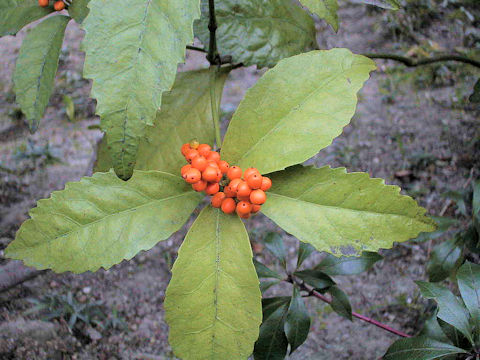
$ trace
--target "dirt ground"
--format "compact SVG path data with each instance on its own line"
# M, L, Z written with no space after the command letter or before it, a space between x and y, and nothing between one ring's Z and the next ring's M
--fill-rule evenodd
M418 69L406 69L392 62L377 61L379 68L363 88L355 117L334 144L307 162L319 165L345 166L351 171L368 171L372 176L385 178L388 183L400 185L432 214L454 215L454 209L441 194L463 188L470 177L478 177L480 145L479 109L462 103L462 98L472 89L476 74L466 66L446 64ZM168 328L164 321L163 298L170 277L169 269L185 232L185 228L147 252L142 252L129 262L124 262L108 270L78 275L46 273L0 295L0 359L174 359L167 341ZM90 172L96 142L101 136L100 131L88 128L99 123L94 114L95 102L88 98L90 83L81 78L83 55L79 49L82 31L73 23L68 26L53 98L38 132L31 135L18 114L11 83L14 64L25 30L14 37L0 38L2 62L0 68L0 254L0 266L7 264L1 251L14 237L16 231L38 199L47 197L51 191L63 188L65 182L77 180ZM429 245L409 242L381 252L385 259L368 272L358 276L335 278L350 298L354 310L412 334L417 331L424 306L413 281L424 278ZM340 14L341 26L336 34L322 22L317 22L319 48L346 47L357 53L374 52L403 52L425 42L450 52L465 45L464 28L438 10L419 31L405 35L388 25L386 11L375 11L366 6L342 3ZM358 320L351 322L340 317L319 301L310 297L307 302L313 321L309 339L289 358L296 359L378 359L397 337ZM46 321L37 313L29 313L33 299L41 299L47 295L66 295L70 292L76 304L101 303L97 308L107 316L109 326L89 325L72 332L64 321ZM252 68L240 68L231 74L224 93L222 108L226 122L245 92L263 72ZM263 216L257 216L247 227L255 244L267 232L277 227ZM189 52L183 70L207 65L201 53ZM67 120L62 98L65 93L75 101L76 121ZM298 241L284 233L289 252L293 257ZM268 295L287 293L291 289L284 287L270 289ZM256 255L263 262L272 263L271 257L261 252ZM314 263L322 256L317 253L308 263Z

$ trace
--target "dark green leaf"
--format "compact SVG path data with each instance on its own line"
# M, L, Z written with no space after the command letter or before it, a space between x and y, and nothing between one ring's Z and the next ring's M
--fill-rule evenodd
M337 257L328 253L326 256L314 269L322 271L331 276L340 275L350 275L362 273L370 268L378 261L383 260L382 256L375 252L364 251L359 257L351 257L345 256Z
M442 329L437 319L437 314L435 311L425 322L424 326L422 330L419 335L425 337L441 342L446 343L451 342Z
M413 338L401 339L392 344L383 358L385 360L428 360L439 359L446 356L456 354L463 354L467 352L462 349L458 348L447 343L440 342L435 340L423 337L415 337Z
M72 5L68 7L68 11L70 16L78 23L82 23L86 16L88 15L89 11L88 7L87 7L90 0L73 0Z
M262 300L263 314L263 321L260 327L260 334L254 348L254 360L283 360L287 354L288 342L286 335L284 331L285 322L289 306L289 301L290 297L285 298L280 298L266 299Z
M253 259L253 260L257 274L259 278L273 278L284 279L281 275L274 271L269 268L255 259Z
M293 292L286 318L284 330L291 348L290 354L296 350L300 345L304 343L307 338L309 333L311 320L300 293L296 286L293 286Z
M307 7L311 12L315 14L321 19L325 19L326 22L331 25L335 32L338 31L338 13L337 15L338 8L338 4L337 0L300 0L301 4Z
M463 300L470 313L472 319L478 336L480 337L480 265L466 261L459 269L457 272L457 280L459 289Z
M480 77L476 82L474 86L473 91L469 97L469 101L473 103L480 103Z
M297 262L296 269L298 269L302 264L315 250L315 248L310 244L299 241L299 246Z
M335 284L335 282L326 274L320 271L316 270L303 270L301 271L297 271L293 274L302 280L309 285L319 290L327 288Z
M41 18L54 11L53 6L50 6L45 8L38 6L38 0L2 0L0 3L0 36L10 35L14 35L26 25Z
M440 319L437 319L440 326L442 330L449 340L453 345L462 348L467 348L471 346L468 339L458 330L455 327Z
M29 123L30 129L32 132L37 130L39 122L43 116L52 92L65 30L70 18L62 15L47 18L35 27L28 33L23 42L19 53L13 78L17 102L18 102Z
M331 294L332 298L331 306L333 310L342 316L352 321L352 308L348 297L341 289L336 286L332 286L327 289L327 292Z
M267 2L263 0L224 0L216 2L215 7L218 27L216 33L219 52L223 55L231 56L234 63L242 63L248 66L256 64L258 68L274 66L279 60L316 48L316 43L314 22L309 15L290 0L271 0ZM208 49L209 44L208 15L208 0L202 0L202 18L195 23L195 34Z
M473 223L475 227L478 234L480 234L480 181L476 181L474 184L473 189L472 210L473 219ZM479 91L480 93L480 88Z
M439 309L437 317L443 320L456 328L469 339L470 342L474 342L471 335L471 327L469 323L467 311L463 304L451 291L444 287L436 284L421 281L417 281L417 283L423 296L430 299L433 299L437 302Z
M435 231L431 232L422 233L414 240L417 242L424 242L428 240L433 240L441 236L452 226L458 223L458 220L456 219L445 217L438 217L432 216L431 218L435 221L437 225L437 229Z
M279 259L284 268L286 267L286 253L284 245L283 240L280 234L271 232L272 233L268 233L264 240L265 245L268 250L278 259Z
M267 290L273 286L277 285L277 284L281 283L281 280L273 280L269 281L261 281L260 284L260 289L262 293L266 292Z
M427 273L431 282L437 282L445 279L452 274L459 265L462 259L462 253L463 247L457 245L457 240L447 240L434 247L427 265Z

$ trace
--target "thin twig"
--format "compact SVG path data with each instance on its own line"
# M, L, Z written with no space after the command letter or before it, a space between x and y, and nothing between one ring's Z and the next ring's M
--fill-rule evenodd
M394 329L387 325L379 322L366 316L357 313L352 311L352 316L357 318L361 320L376 326L382 329L402 337L409 338L411 336L402 332L398 330ZM309 296L313 296L329 304L333 301L329 298L303 283L297 283L301 289L308 292Z
M465 63L476 67L480 68L480 61L475 60L464 56L458 55L445 55L420 59L417 60L412 58L407 57L394 54L377 53L365 53L364 56L374 59L384 59L391 60L403 63L406 67L415 67L440 62L453 61Z
M207 51L203 48L198 47L189 45L187 45L186 48L190 50L198 51L200 52L207 53Z
M215 0L209 0L209 21L208 28L210 33L209 42L209 47L208 51L207 58L211 65L220 65L220 57L218 53L216 39L216 35L217 25L215 11Z

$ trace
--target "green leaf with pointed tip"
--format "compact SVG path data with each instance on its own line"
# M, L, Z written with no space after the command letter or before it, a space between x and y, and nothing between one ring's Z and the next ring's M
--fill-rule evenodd
M451 291L444 287L436 284L422 281L416 281L416 283L420 289L422 295L429 299L433 299L437 302L439 309L437 316L439 318L456 328L472 342L471 329L468 318L468 314L463 304Z
M316 270L312 270L308 269L309 270L296 271L293 275L299 278L309 285L313 286L316 289L321 290L330 287L336 283L326 274L320 271Z
M352 322L352 308L348 297L341 289L336 286L332 286L327 289L327 291L332 297L332 301L330 304L332 308L335 312L341 316L346 318Z
M393 10L397 10L400 9L400 5L399 1L395 0L360 0L364 3L369 5L373 5L381 8Z
M331 252L337 255L355 255L364 250L375 251L381 248L391 248L394 242L405 241L416 236L421 232L431 231L435 229L434 222L425 216L425 209L418 206L414 200L407 196L400 195L398 187L385 185L382 179L371 178L365 173L346 173L344 168L333 169L329 167L316 168L312 167L296 166L269 175L273 185L268 194L268 198L261 211L286 231L302 241L311 243L319 251Z
M450 218L446 217L431 216L430 218L436 222L437 228L435 231L427 233L422 233L414 240L417 242L424 242L428 240L434 240L445 234L444 233L451 227L459 222L457 219Z
M296 286L293 286L293 292L288 311L285 321L284 330L291 348L290 349L290 354L294 352L298 347L304 343L307 338L309 333L311 320L301 295Z
M68 8L69 15L78 23L81 24L88 14L89 13L88 4L90 0L73 0L71 5Z
M300 0L301 4L305 6L313 13L317 15L320 19L324 19L329 25L331 25L335 32L338 31L338 13L337 15L338 8L338 4L337 0Z
M260 284L260 289L262 293L266 292L268 289L282 282L280 281L282 280L274 280L270 281L261 281Z
M463 300L468 310L475 325L475 329L478 335L480 335L480 265L466 261L459 269L457 272L457 280L459 289Z
M199 0L179 0L175 1L149 0L116 1L92 0L88 4L90 12L83 22L83 26L86 32L82 46L86 53L84 68L84 76L93 80L91 96L97 100L97 112L100 116L102 129L106 132L115 171L120 178L127 179L131 176L135 164L139 141L145 132L145 126L153 124L157 111L161 105L162 93L170 89L174 81L178 63L184 61L186 44L193 42L193 21L200 15Z
M361 253L361 255L357 257L348 257L344 256L338 257L329 254L314 268L321 271L322 271L331 276L340 275L350 275L359 274L369 269L377 262L383 259L383 257L377 253L365 251Z
M39 122L43 116L52 92L65 30L70 18L62 15L57 16L52 16L46 19L29 31L22 44L17 61L13 78L14 84L14 90L16 94L16 99L27 119L32 132L37 130Z
M268 233L264 240L265 246L280 262L285 269L286 266L286 252L283 240L280 234L272 232L271 232L269 233Z
M263 0L223 0L216 2L215 7L216 18L218 27L216 32L217 44L220 54L232 57L233 63L242 63L247 66L255 65L259 68L273 66L281 59L316 48L316 33L313 19L290 0L271 0L267 3ZM209 46L209 32L208 25L209 19L208 0L202 0L202 18L194 23L195 34L208 49Z
M116 177L114 173L97 173L90 177L83 178L78 182L66 183L65 190L53 192L49 199L40 200L30 212L31 219L24 222L17 233L16 238L6 249L6 256L14 259L23 260L26 265L42 269L51 269L57 272L71 271L77 273L97 270L101 267L107 269L125 259L130 259L142 250L148 250L158 242L166 239L184 224L201 199L200 195L189 188L180 177L156 171L148 172L136 171L131 180L126 183Z
M262 318L261 307L261 296L258 279L252 261L252 253L247 233L239 216L226 214L208 205L203 210L189 231L179 251L178 256L172 270L172 279L167 289L165 302L166 320L170 328L169 341L176 355L183 359L246 359L252 352Z
M467 351L451 345L447 343L440 342L435 340L423 337L415 337L413 338L401 339L392 344L382 359L387 360L429 360L440 359L450 355L459 354L465 354Z
M135 169L140 170L159 170L179 175L181 167L187 163L180 151L181 145L195 138L201 143L213 144L215 135L212 116L209 79L210 75L210 69L199 70L177 73L176 79L171 91L164 93L162 97L162 108L158 113L153 127L148 127L145 136L140 142ZM97 152L97 162L95 166L96 171L108 171L113 165L108 149L108 143L104 136ZM231 68L227 67L221 69L217 74L215 83L216 89L217 111L220 106L221 97L224 85Z
M14 35L26 25L43 17L54 11L53 6L41 7L38 4L38 0L2 0L0 3L0 36L10 35Z
M254 259L253 260L253 261L258 277L263 278L277 278L281 280L282 276L276 272L272 270L265 265Z
M449 339L444 332L437 319L437 315L435 311L427 320L426 319L424 326L419 335L420 336L427 337L434 340L446 343L450 343Z
M299 241L299 246L297 262L296 269L298 269L303 263L315 250L315 248L311 245L310 244Z
M352 54L348 49L333 49L326 51L313 51L281 60L274 68L266 72L253 87L249 89L232 118L222 146L222 158L243 168L255 167L263 174L283 169L289 166L303 162L314 155L320 150L330 145L333 139L341 134L343 127L347 125L354 114L357 101L357 93L369 76L370 71L376 69L373 61L363 56Z
M451 275L461 263L462 259L463 246L459 246L455 240L448 240L439 244L434 247L427 265L427 273L429 277L429 281L434 282L442 281Z

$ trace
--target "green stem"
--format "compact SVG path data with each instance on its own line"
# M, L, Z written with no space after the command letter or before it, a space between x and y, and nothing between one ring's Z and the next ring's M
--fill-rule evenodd
M219 70L219 66L211 66L210 69L210 97L211 105L212 119L215 131L215 140L217 149L220 149L222 144L220 128L219 115L219 110L217 105L216 90L216 82L217 74Z

